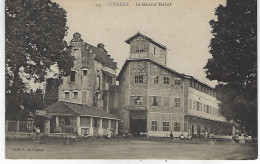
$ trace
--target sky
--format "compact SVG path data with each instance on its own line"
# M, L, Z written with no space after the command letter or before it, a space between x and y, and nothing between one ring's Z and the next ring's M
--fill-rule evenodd
M68 33L65 40L69 43L74 33L79 32L84 41L95 46L99 43L103 43L105 48L114 60L118 62L118 67L117 74L119 73L125 61L130 55L130 46L125 41L130 37L138 32L138 31L167 47L167 66L181 73L193 76L203 82L214 87L218 83L215 81L211 81L206 78L204 67L211 56L209 49L210 40L212 37L209 21L213 19L218 19L215 15L215 9L221 4L225 5L226 0L164 0L160 1L152 0L116 0L118 1L110 0L52 0L60 5L67 13L67 19ZM44 86L32 82L28 82L30 87L35 90ZM156 6L143 6L142 3L156 3ZM128 3L129 6L116 6L119 2ZM158 2L172 4L169 6L159 6ZM137 2L140 6L136 6Z
M212 19L216 19L215 13L215 9L221 4L225 5L226 1L222 0L164 0L160 1L134 0L130 1L124 0L112 1L74 0L53 0L67 11L67 25L69 28L66 40L70 41L74 33L78 32L82 35L82 39L88 43L96 46L100 42L104 44L107 51L118 63L118 74L126 59L129 58L130 46L124 41L139 31L144 34L167 47L167 66L179 72L193 76L210 85L214 86L217 81L209 81L206 77L205 70L202 68L206 65L207 59L211 57L209 50L210 39L212 38L211 29L209 22ZM149 2L170 2L172 6L158 6L136 6L136 3L146 3ZM112 6L110 2L132 2L127 6ZM99 7L95 4L102 4L103 6Z

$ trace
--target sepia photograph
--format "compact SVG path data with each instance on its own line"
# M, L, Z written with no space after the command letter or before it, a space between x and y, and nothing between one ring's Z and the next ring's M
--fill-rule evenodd
M5 110L4 130L5 144L5 159L34 159L135 160L245 160L256 161L258 157L257 45L257 0L60 0L5 0L4 5L5 29L4 33L5 97L2 105Z

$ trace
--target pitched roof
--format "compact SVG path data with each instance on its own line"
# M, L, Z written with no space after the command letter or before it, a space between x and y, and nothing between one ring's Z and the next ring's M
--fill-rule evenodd
M182 77L187 79L191 79L203 84L212 89L213 89L215 88L207 84L192 76L180 73L168 67L157 62L152 60L153 59L147 58L140 58L138 59L127 59L124 64L117 77L117 80L119 80L124 72L127 66L130 61L144 61L146 60L151 62L169 71L170 72Z
M61 115L80 116L87 116L103 118L107 118L111 119L120 120L119 118L109 113L103 111L103 110L92 107L92 106L80 104L71 103L67 102L60 101L51 105L44 109L48 113L52 114L53 115Z
M156 45L164 50L168 49L167 48L167 47L155 41L149 37L143 34L138 31L137 33L129 38L125 41L126 43L130 44L131 41L135 38L139 36L141 36L145 38L152 43Z
M130 61L145 61L143 60L151 61L151 62L164 68L173 73L183 77L186 75L184 74L182 74L166 66L152 60L153 59L147 58L141 58L137 59L126 59L125 63L124 64L117 77L117 79L118 81L121 77L127 65Z
M56 115L65 115L74 116L79 114L77 113L70 108L62 102L60 101L58 102L57 102L45 108L44 110L48 113Z
M72 38L71 42L82 42L82 44L86 46L87 45L89 45L92 50L92 51L95 55L94 59L98 61L104 65L105 66L115 69L117 69L117 65L112 61L111 60L109 56L108 56L106 52L105 52L100 48L99 48L87 43L81 39L81 33L80 35L77 31L75 34L74 32L73 39ZM100 43L98 44L102 44L102 45L104 44Z
M117 68L116 64L111 61L111 60L103 50L94 46L89 44L90 46L90 47L95 55L94 59L100 62L101 63L105 66L115 69L117 69Z

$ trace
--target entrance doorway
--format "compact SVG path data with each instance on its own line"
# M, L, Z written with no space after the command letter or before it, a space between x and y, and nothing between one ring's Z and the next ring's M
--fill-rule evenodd
M133 135L138 136L140 136L141 133L146 133L147 131L147 120L145 119L130 119L130 131Z
M138 136L140 136L142 134L146 134L147 130L147 115L146 111L132 111L128 114L130 114L130 131L133 135Z

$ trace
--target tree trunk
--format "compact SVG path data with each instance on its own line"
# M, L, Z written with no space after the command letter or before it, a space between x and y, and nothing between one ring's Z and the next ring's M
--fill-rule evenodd
M11 94L10 92L7 108L6 113L6 119L13 120L17 120L18 118L18 111L19 113L18 108L19 102L17 101L18 93L19 75L19 71L20 67L16 67L14 71L13 77L14 75L13 82L13 83L10 89Z

